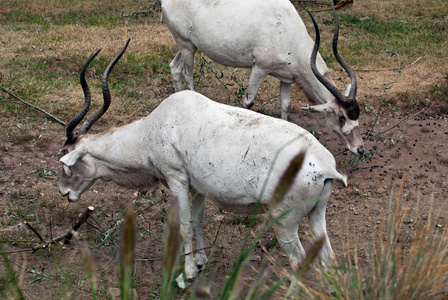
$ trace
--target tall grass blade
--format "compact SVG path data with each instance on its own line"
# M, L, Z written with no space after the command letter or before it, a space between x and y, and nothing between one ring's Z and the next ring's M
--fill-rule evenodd
M245 262L249 257L251 252L255 247L258 241L271 227L297 207L292 207L283 211L280 215L269 222L272 210L282 201L294 182L295 178L302 166L306 152L302 151L294 157L281 177L272 197L269 203L269 209L263 222L257 234L252 243L247 244L249 233L246 237L240 255L232 273L229 278L225 283L221 297L221 299L232 299L237 295L239 295L239 282L243 280L242 275Z
M162 283L160 295L160 299L169 299L173 298L171 288L175 278L176 266L180 259L182 244L179 238L180 234L180 230L178 210L178 200L176 197L172 197L170 201L168 214L167 217L167 226L165 234L166 234L165 247L162 275Z
M0 252L4 262L6 268L0 271L0 296L4 297L4 299L8 299L8 292L10 293L9 295L14 299L25 299L13 268L9 260L3 252L0 247Z
M225 299L231 300L235 300L240 299L242 298L241 294L243 290L244 286L244 281L248 273L249 265L246 257L238 269L238 271L234 276L233 280L234 284L229 296Z
M174 267L175 267L179 249L180 249L181 245L179 238L179 232L178 207L177 198L173 197L170 204L167 219L168 228L164 260L164 267L168 273L172 272Z
M264 286L269 278L272 274L272 270L270 267L266 267L259 277L252 285L245 299L248 300L255 300L260 298L258 294L259 289Z
M84 246L83 253L84 265L89 279L90 287L92 294L92 299L95 300L97 299L96 294L97 282L97 278L95 272L95 267L93 258L88 247L87 242Z
M195 284L194 293L194 299L213 299L213 296L211 292L211 287L205 283L203 282L197 282L199 283Z
M283 174L275 190L270 203L270 209L274 208L282 201L294 182L295 179L302 166L306 152L306 150L303 150L298 154L291 160L289 165Z
M320 252L325 242L325 237L322 236L314 242L311 248L306 255L306 256L295 273L295 275L296 279L300 279L310 268L311 263L316 259Z
M316 288L304 288L302 297L308 299L327 299L331 298L342 299L447 299L448 295L448 232L445 228L447 224L443 217L444 208L432 208L432 202L419 204L419 196L408 202L403 202L401 198L403 190L401 185L396 193L391 192L385 236L378 238L373 237L368 253L367 265L362 266L358 261L358 249L353 255L347 254L327 272L321 272L318 276L326 279ZM421 221L410 224L408 220L412 213L423 213L418 209L425 205L425 214ZM335 293L331 296L322 294L325 282L329 282ZM443 224L437 223L444 219Z
M122 300L132 300L134 297L133 279L134 267L135 243L135 218L131 212L129 212L126 217L124 221L123 230L123 236L121 248L120 275L121 273L120 284L120 291Z

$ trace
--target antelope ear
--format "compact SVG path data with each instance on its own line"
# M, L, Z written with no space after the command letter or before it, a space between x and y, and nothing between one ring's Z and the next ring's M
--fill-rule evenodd
M321 104L310 106L302 107L301 110L303 110L311 112L323 113L324 114L332 112L333 110L331 103L329 102L330 103Z
M72 166L76 163L78 159L79 159L86 155L85 151L81 151L81 150L76 149L72 151L63 156L59 161L68 167Z
M352 86L351 84L348 84L344 95L346 96L344 97L348 97Z
M72 175L72 173L70 169L67 165L63 164L63 169L65 173L68 177L71 177Z

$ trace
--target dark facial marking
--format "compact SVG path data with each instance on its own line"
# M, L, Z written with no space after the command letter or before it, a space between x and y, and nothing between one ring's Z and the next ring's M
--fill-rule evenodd
M347 100L343 102L340 102L341 105L346 111L348 118L352 120L357 120L359 119L360 109L358 103L354 100Z

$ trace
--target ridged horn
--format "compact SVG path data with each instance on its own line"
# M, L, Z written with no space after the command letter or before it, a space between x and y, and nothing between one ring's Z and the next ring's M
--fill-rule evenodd
M103 97L103 103L102 107L97 110L91 115L87 119L82 126L79 132L80 134L84 134L88 132L88 131L92 126L108 109L110 105L111 101L111 97L110 90L108 86L108 78L110 73L116 64L122 56L129 45L130 39L128 40L123 48L120 52L115 58L108 66L105 71L103 75L102 83Z
M72 143L75 136L73 132L76 127L82 120L85 117L89 110L91 101L91 95L90 90L87 83L85 79L85 73L90 64L97 55L101 50L100 49L90 57L83 67L80 73L80 81L85 97L85 101L83 107L79 113L69 122L66 128L67 143Z
M307 10L307 11L311 18L314 25L315 33L316 35L315 42L311 56L311 68L313 73L320 82L331 92L338 102L338 103L345 102L344 97L340 91L321 74L319 72L317 69L316 64L316 59L318 51L318 49L320 45L320 32L317 24L314 18L311 13Z
M337 48L338 39L339 35L339 22L337 14L335 9L333 5L332 4L333 13L334 11L335 25L335 31L333 39L333 45L332 43L333 52L335 57L339 63L349 75L351 82L351 88L349 94L347 98L353 100L355 100L356 95L357 91L357 82L356 75L354 71L350 66L339 54Z

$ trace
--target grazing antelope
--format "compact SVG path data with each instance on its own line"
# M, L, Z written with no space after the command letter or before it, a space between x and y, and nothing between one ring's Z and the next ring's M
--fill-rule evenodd
M336 27L333 42L334 56L350 76L351 81L345 97L337 88L331 77L331 72L317 51L319 40L314 44L296 10L289 0L218 0L162 0L163 18L178 45L179 51L170 65L175 92L182 90L181 76L184 72L188 88L194 91L193 80L194 53L199 49L213 60L224 65L235 67L252 68L243 104L247 108L251 107L258 89L267 75L276 76L281 82L280 88L281 118L287 120L287 111L290 103L291 85L295 82L304 92L307 97L315 105L302 108L309 111L321 113L325 115L328 126L354 155L363 155L365 151L358 123L359 107L356 99L357 85L355 71L338 55L337 47L339 24L335 10ZM313 43L315 52L311 67L310 62L313 51Z
M81 70L80 79L85 96L84 108L68 123L66 130L67 139L63 149L64 154L60 160L63 168L59 182L59 192L70 201L76 201L97 180L112 181L121 186L144 188L159 180L167 186L178 201L181 238L184 242L185 262L185 272L177 278L178 286L185 288L207 261L203 243L204 210L206 197L224 210L239 214L261 213L267 210L275 188L291 160L299 153L306 151L303 164L284 200L278 204L272 212L272 218L276 218L287 210L294 209L272 227L283 250L288 256L293 268L297 268L305 253L298 236L299 225L307 214L316 237L324 236L325 244L322 250L322 264L329 265L334 254L326 231L325 211L335 180L341 181L346 185L346 177L337 171L334 157L311 133L292 123L260 114L246 109L220 104L192 91L185 91L174 94L165 100L148 116L125 126L94 135L88 133L89 128L105 113L111 101L108 80L109 73L125 51L128 43L106 69L102 80L104 105L90 117L75 135L73 131L86 115L90 105L90 92L84 75L87 68L99 51L90 58ZM192 246L193 230L196 234L196 256Z

